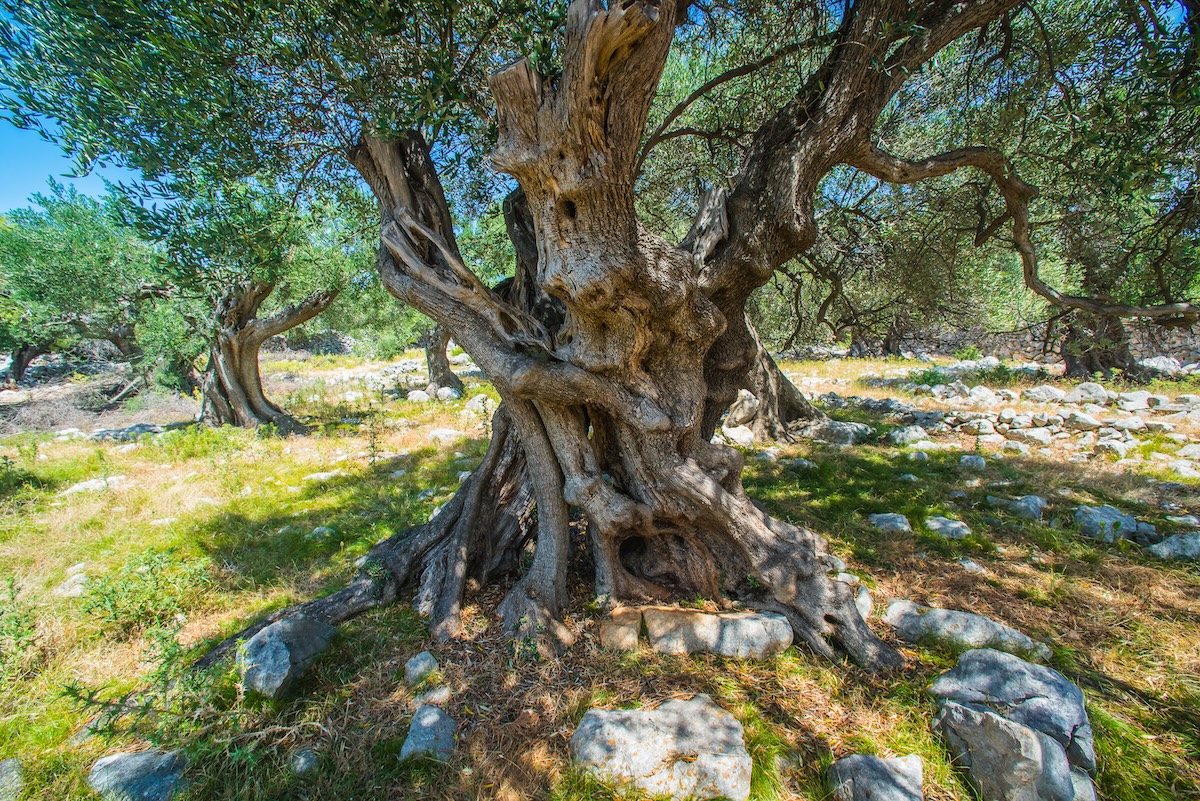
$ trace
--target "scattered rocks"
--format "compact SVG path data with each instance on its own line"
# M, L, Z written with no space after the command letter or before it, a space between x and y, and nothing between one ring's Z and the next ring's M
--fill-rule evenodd
M965 768L980 797L989 801L1074 801L1088 798L1086 792L1076 790L1076 779L1061 746L1051 738L1031 728L1012 721L990 710L948 702L943 704L934 722L934 729L943 735L956 761ZM1090 780L1084 775L1078 779L1090 789Z
M946 539L957 540L962 539L971 534L969 526L964 522L947 518L943 516L932 516L925 521L926 527L934 534Z
M929 691L937 698L979 708L990 707L1002 712L1008 719L1046 734L1063 747L1071 763L1091 773L1096 767L1092 729L1085 710L1083 694L1078 687L1052 668L1033 664L1013 655L992 649L976 649L961 654L957 667L937 677Z
M336 628L298 612L267 626L248 640L237 657L244 687L276 700L285 695L322 652L328 648Z
M1075 387L1062 400L1067 403L1094 403L1103 406L1108 404L1109 400L1108 394L1104 387L1094 382L1084 382Z
M838 801L923 801L921 756L915 755L884 759L873 755L855 754L837 760L829 769L834 798Z
M722 432L727 439L735 445L746 448L754 447L754 435L752 430L745 426L727 426L722 428Z
M972 559L965 557L959 559L959 563L967 572L975 574L981 574L986 573L986 569L981 565Z
M336 469L331 471L317 472L303 476L301 480L304 482L323 483L327 482L339 477L348 476L347 472L341 469Z
M1068 429L1079 431L1092 431L1100 428L1102 424L1096 418L1077 410L1072 410L1064 417L1063 426Z
M1031 655L1042 661L1049 659L1051 652L1047 646L1006 625L974 613L928 607L909 600L897 600L889 604L884 620L894 627L901 638L915 644L929 641L961 648L991 648L1020 655Z
M441 443L454 442L466 436L463 432L455 429L443 428L438 428L429 432L427 437L430 441Z
M443 685L425 691L419 694L414 700L414 706L418 708L422 706L428 706L445 707L450 701L452 696L449 688Z
M440 665L435 656L429 651L423 651L408 659L405 665L405 682L411 687L419 684L439 669Z
M732 801L744 801L749 797L752 761L745 746L743 728L733 716L719 707L707 695L699 694L688 700L670 700L653 710L588 710L570 741L572 760L579 768L607 781L623 785L631 785L647 795L702 799L726 798Z
M313 749L306 748L300 750L293 754L289 761L289 767L292 772L297 775L303 775L308 773L315 769L319 766L319 757Z
M180 751L163 752L148 750L139 752L114 754L100 759L93 767L88 777L88 784L107 801L166 801L181 790L180 780L187 763L185 758Z
M928 432L922 427L918 425L912 425L891 431L887 436L887 441L892 444L900 446L909 445L929 438Z
M1137 522L1135 518L1109 505L1094 507L1082 505L1075 510L1074 519L1083 534L1093 539L1111 543L1121 538L1132 538L1137 529Z
M496 407L496 403L490 396L481 393L474 396L464 404L463 413L474 415L480 417L490 418Z
M905 515L898 513L880 513L868 515L868 520L871 525L883 531L890 533L912 532L912 528L910 523Z
M306 541L322 543L326 542L336 537L337 533L336 529L328 526L317 526L305 536Z
M18 801L24 788L24 768L21 762L15 758L8 758L0 761L0 801Z
M847 445L854 445L865 441L874 435L874 428L861 423L839 421L830 419L808 427L803 432L804 436L813 440L830 444Z
M436 391L436 399L444 402L461 399L461 394L458 390L451 387L439 387Z
M642 610L638 608L630 608L626 607L613 610L609 617L601 622L599 635L601 646L606 649L618 651L632 651L637 650L642 622Z
M981 456L972 454L968 454L960 457L959 463L961 468L965 470L976 471L984 470L986 467L986 460Z
M54 594L61 597L79 597L83 595L90 580L89 575L85 572L78 572L69 576L64 582L54 589Z
M1043 385L1027 389L1021 392L1021 398L1028 401L1036 403L1046 403L1062 401L1066 397L1067 393L1060 389L1049 385Z
M1188 532L1170 535L1157 544L1150 546L1148 550L1157 557L1167 560L1186 560L1193 561L1200 560L1200 532Z
M1016 499L1009 499L992 496L987 496L986 500L989 505L1004 508L1017 517L1030 520L1040 520L1044 511L1048 504L1047 500L1039 496L1033 495L1026 495Z
M430 395L424 390L412 390L406 394L406 399L411 402L418 402L423 403L430 402L432 399Z
M763 659L783 651L792 643L793 629L785 616L769 612L734 612L714 614L691 610L666 607L643 607L642 616L651 646L656 652L676 654L707 652L729 657Z
M757 416L760 406L758 398L751 392L743 388L738 390L738 396L730 407L724 422L725 426L743 426L751 421Z
M455 742L456 722L440 708L430 705L419 707L414 715L400 754L400 761L425 757L443 760L453 753Z
M116 475L118 476L103 477L80 482L69 487L60 494L66 496L82 492L97 492L107 490L114 490L128 485L128 481L124 476Z

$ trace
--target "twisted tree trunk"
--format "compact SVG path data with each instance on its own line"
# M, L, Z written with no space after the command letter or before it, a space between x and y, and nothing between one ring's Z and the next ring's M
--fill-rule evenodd
M1069 377L1088 378L1098 374L1110 379L1115 371L1135 374L1138 368L1129 347L1129 337L1121 318L1114 315L1094 314L1076 311L1068 324L1061 346L1061 352L1064 362L1064 374Z
M11 385L15 386L22 382L29 366L34 359L49 352L49 346L45 344L24 344L19 346L12 351L9 369L8 381Z
M437 388L446 387L457 391L461 397L464 391L464 384L452 370L447 353L447 349L451 340L451 335L441 327L435 325L423 338L423 343L426 356L430 395L434 394Z
M335 291L316 292L299 304L289 305L272 316L259 320L257 316L260 307L275 289L275 284L247 281L231 286L219 300L214 315L214 331L209 351L209 364L201 384L202 398L201 421L211 425L232 425L250 428L272 423L282 433L304 432L305 427L264 396L259 365L259 351L266 340L293 328L314 317L330 305L339 293Z
M728 424L750 426L756 441L793 441L805 427L828 419L826 415L811 404L808 400L783 372L763 345L752 325L747 320L747 327L756 347L754 361L738 398L730 408L727 419Z
M429 147L417 131L385 137L368 128L347 156L378 198L382 221L379 266L387 290L437 321L466 349L504 397L489 455L450 505L431 521L376 547L361 578L345 590L302 608L332 623L394 597L407 578L420 574L419 607L429 613L436 637L455 636L467 576L498 579L503 564L518 564L526 536L534 541L533 558L497 608L509 632L551 650L571 640L559 617L567 601L568 525L572 508L586 519L597 595L615 599L732 598L748 606L781 611L813 652L833 657L840 651L869 668L897 666L900 656L871 632L856 610L848 585L832 579L826 541L815 532L771 517L745 495L740 452L711 442L715 428L756 367L760 350L744 314L750 293L816 240L814 200L824 176L838 164L853 164L889 180L916 180L969 164L991 170L1015 204L1027 200L1029 188L999 170L995 159L966 162L956 153L913 164L884 153L871 144L873 123L905 80L948 43L1010 10L1018 0L966 0L956 3L867 0L849 6L823 63L795 96L757 131L731 190L707 193L689 235L675 245L642 228L632 202L640 141L676 26L687 20L688 2L635 0L610 4L573 0L565 17L561 73L546 81L524 59L492 75L499 138L492 163L516 179L524 193L504 204L520 272L500 290L490 289L464 265ZM515 507L496 500L505 486L537 510L508 528L487 524ZM1020 248L1021 217L1012 218Z

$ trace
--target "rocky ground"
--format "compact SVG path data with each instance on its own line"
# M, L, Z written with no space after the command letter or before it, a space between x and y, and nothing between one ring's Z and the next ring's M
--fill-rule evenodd
M1200 382L1187 377L1139 387L1063 381L1043 368L1015 364L836 360L784 363L789 374L833 418L793 443L752 442L732 423L719 434L745 449L747 490L776 514L826 533L837 556L831 575L855 586L861 611L909 661L903 673L876 677L806 655L773 616L693 598L671 608L628 606L611 613L591 603L585 559L573 567L569 622L578 643L559 661L505 642L489 612L503 588L470 594L465 641L435 647L408 603L371 613L336 630L292 617L262 631L224 668L200 680L185 670L194 652L265 612L339 587L375 540L433 515L482 456L496 394L458 358L468 384L464 398L428 394L416 356L390 364L273 353L265 367L268 393L313 423L314 434L284 440L194 429L174 406L127 409L1 440L0 571L14 578L0 615L0 799L35 798L504 798L613 798L612 786L633 785L632 794L769 799L951 799L1200 798ZM63 382L20 390L34 406Z

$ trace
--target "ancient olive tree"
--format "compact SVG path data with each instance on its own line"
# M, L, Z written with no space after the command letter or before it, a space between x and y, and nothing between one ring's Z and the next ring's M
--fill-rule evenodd
M573 547L586 548L594 566L595 594L613 599L719 596L786 614L799 638L821 655L844 653L867 667L895 666L899 655L873 634L856 610L848 586L829 577L828 545L818 533L768 515L742 489L740 451L711 442L715 430L759 353L744 314L748 296L817 239L816 201L826 175L846 164L886 181L908 183L973 167L993 180L1008 204L1017 250L1034 264L1026 207L1035 194L1000 152L975 145L912 160L891 153L875 139L875 123L906 81L957 39L1016 12L1019 0L862 0L841 6L693 6L685 0L574 0L566 9L470 4L449 19L437 4L384 13L365 5L228 6L156 16L139 26L108 24L92 15L137 15L141 6L78 13L72 3L46 1L30 9L7 1L5 82L23 123L54 119L59 140L80 154L108 153L153 171L201 157L235 170L267 156L302 179L321 170L333 177L339 152L375 195L380 215L379 270L388 290L439 323L473 358L504 398L484 462L434 520L376 545L361 578L340 592L302 606L312 616L335 622L394 597L410 577L419 580L418 603L440 638L459 634L467 580L498 581L519 567L498 610L508 630L549 647L566 644L567 566ZM793 79L757 120L733 174L693 195L693 223L678 240L653 231L639 217L635 200L643 145L661 76L675 43L714 29L727 44L766 25L792 36ZM509 202L509 228L518 262L511 284L496 292L463 261L450 201L483 154L521 189ZM104 72L106 84L84 94L63 91L62 74L91 68ZM102 131L88 122L118 96L120 110ZM568 537L573 509L587 519L586 543ZM154 71L139 68L153 53Z
M47 192L33 195L30 207L11 210L0 230L0 268L5 308L4 337L12 354L10 379L19 382L30 361L38 355L68 347L84 339L110 343L123 361L139 363L143 353L137 341L136 326L148 302L162 295L162 258L120 214L118 197L114 193L98 201L52 181Z
M260 184L248 182L217 184L200 179L171 183L171 203L135 209L143 230L163 243L174 291L164 302L170 312L160 319L160 326L170 328L169 318L183 320L194 336L181 338L170 358L190 365L201 354L189 348L199 341L208 359L199 387L202 397L201 420L210 424L252 427L269 424L288 434L305 428L263 393L258 353L265 342L316 317L336 300L353 261L332 215L323 215L319 204L304 212L296 210L285 196Z

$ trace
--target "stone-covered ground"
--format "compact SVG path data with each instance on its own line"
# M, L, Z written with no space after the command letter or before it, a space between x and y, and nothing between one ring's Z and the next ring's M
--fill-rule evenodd
M1200 798L1200 570L1194 561L1159 558L1187 552L1187 533L1200 527L1200 384L1194 379L1094 388L989 362L947 368L914 362L841 360L784 364L789 374L835 418L875 429L860 444L757 443L747 446L746 488L778 515L823 531L846 564L842 578L867 588L873 603L872 627L904 650L909 667L900 675L874 676L815 658L794 646L763 661L658 653L644 640L633 652L601 648L602 611L591 604L587 564L577 564L569 622L580 638L564 659L549 661L504 641L489 613L502 588L471 594L468 640L435 647L407 603L377 611L344 626L287 695L274 702L243 692L236 667L199 677L185 670L196 650L271 610L341 586L371 543L431 515L484 453L493 390L470 375L465 399L407 400L421 384L418 362L388 365L337 358L276 358L265 365L269 394L314 422L314 434L286 439L167 425L187 421L187 404L147 399L98 419L79 412L56 431L28 431L0 439L0 576L12 577L0 603L0 759L20 760L20 798L95 799L86 779L98 758L147 746L185 749L182 799L609 798L613 793L570 766L568 742L590 708L648 708L704 692L741 724L752 763L751 799L827 798L831 762L848 754L920 755L929 799L970 798L967 782L932 725L939 706L926 689L956 663L963 645L925 635L906 642L883 617L893 602L977 613L1046 645L1048 664L1082 689L1094 735L1100 799ZM420 697L457 721L455 750L445 763L399 760ZM89 380L79 377L0 399L5 420L31 420L45 393L80 394ZM405 680L405 663L428 648L439 667L414 687ZM872 523L879 514L901 515L907 526ZM687 607L716 612L710 600L696 598Z

